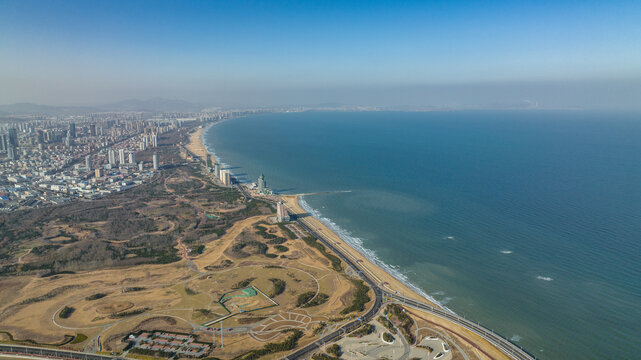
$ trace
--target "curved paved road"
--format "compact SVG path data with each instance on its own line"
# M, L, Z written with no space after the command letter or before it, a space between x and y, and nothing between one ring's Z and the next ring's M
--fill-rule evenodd
M469 330L477 334L501 350L507 355L516 360L535 360L536 357L504 337L482 326L457 315L418 301L406 298L383 290L360 268L360 266L352 261L329 241L308 226L300 219L294 220L311 235L317 239L338 256L341 260L354 269L359 270L359 275L371 288L375 295L375 302L371 309L359 319L342 326L337 330L328 334L315 342L303 347L288 355L285 359L296 359L306 355L316 350L325 343L333 340L345 333L351 331L359 326L364 322L371 320L375 314L379 311L382 305L382 296L385 295L403 304L435 315L448 320ZM248 200L252 197L237 180L232 178L232 183Z
M359 319L350 322L313 343L307 345L288 355L285 359L296 359L309 354L324 344L337 338L343 334L356 328L364 322L370 321L381 308L383 295L393 299L405 305L439 316L474 332L496 346L506 354L516 360L532 360L536 358L504 337L493 332L484 327L470 321L457 315L415 300L407 298L381 290L378 285L363 272L359 271L360 276L373 290L375 297L374 305ZM83 360L108 360L121 359L116 357L63 350L50 349L15 345L0 345L0 353L22 355L49 358ZM298 218L297 223L331 250L349 266L354 269L361 270L359 266L353 262L322 236L312 229ZM237 181L232 182L248 199L252 198Z
M469 330L479 335L489 342L493 344L507 355L517 360L533 360L537 358L504 337L480 325L470 321L457 315L415 300L386 292L384 292L385 295L407 306L415 308L432 314L448 320Z
M0 344L0 353L12 355L23 355L34 357L39 357L51 359L62 359L85 360L119 360L123 358L104 355L99 355L73 351L34 347L18 345L8 345Z

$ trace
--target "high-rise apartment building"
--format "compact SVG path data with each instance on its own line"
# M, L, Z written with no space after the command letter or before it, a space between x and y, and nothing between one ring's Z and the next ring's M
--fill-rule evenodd
M114 165L116 164L115 155L115 153L113 149L110 149L108 152L108 158L109 164L113 166Z
M13 145L9 145L7 151L7 158L10 160L17 160L18 158L17 147L16 149Z
M220 178L220 164L216 162L214 165L214 173L215 177Z
M18 139L17 130L14 128L12 128L8 130L8 139L9 145L13 146L14 148L18 148Z
M223 185L230 186L231 184L231 175L230 171L225 169L226 170L221 170L220 175L220 179Z
M125 150L123 149L119 149L119 164L124 165L125 163Z
M69 136L72 138L76 138L76 124L74 123L70 123L69 126Z

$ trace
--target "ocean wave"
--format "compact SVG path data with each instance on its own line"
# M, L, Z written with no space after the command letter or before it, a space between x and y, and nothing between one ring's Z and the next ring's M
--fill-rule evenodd
M450 302L450 301L454 299L453 297L444 297L443 299L439 300L439 301L441 305L445 305Z
M410 281L405 274L402 273L397 266L383 262L374 251L363 246L363 239L353 236L351 232L342 228L329 218L322 215L322 213L314 208L305 201L304 196L299 196L299 205L308 213L325 225L336 234L351 247L366 258L371 262L382 269L396 279L426 299L436 304L446 311L455 314L452 310L448 308L443 304L435 299Z
M211 153L214 158L216 162L220 164L221 169L226 169L232 166L226 163L217 155L215 150L214 147L209 145L206 140L205 136L210 128L219 123L215 123L207 126L204 130L201 136L202 143L207 151L207 152ZM230 170L231 175L234 175L233 171Z
M509 339L514 342L518 342L523 338L520 335L516 334L515 334Z
M536 279L546 281L552 281L553 279L552 277L548 277L539 275L539 276L536 277Z
M501 250L500 252L503 254L511 254L514 252L510 250Z

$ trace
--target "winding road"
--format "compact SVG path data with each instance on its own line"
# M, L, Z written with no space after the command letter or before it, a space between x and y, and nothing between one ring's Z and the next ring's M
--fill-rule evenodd
M383 295L406 306L429 313L447 320L477 334L495 346L507 355L516 360L536 360L535 356L529 353L504 337L478 324L452 313L425 303L411 299L382 290L360 265L354 262L322 236L308 226L300 219L294 220L305 230L332 251L344 262L357 271L362 280L368 284L375 295L374 304L362 317L352 321L329 333L320 339L301 348L289 354L284 359L298 359L308 355L312 352L317 350L324 344L333 340L371 320L379 311L383 304ZM108 360L121 359L116 357L79 352L13 345L0 345L0 354L20 355L58 359L93 360ZM233 181L234 186L238 188L248 200L252 198L247 192L237 181Z
M297 217L296 222L311 235L320 241L343 261L358 272L361 279L369 285L375 294L375 303L361 318L344 325L339 329L308 345L288 355L285 359L298 359L318 349L324 344L337 338L343 334L356 328L364 322L371 320L380 309L383 303L382 298L385 296L407 306L438 316L463 327L477 334L495 346L507 355L516 360L535 360L536 357L504 337L478 324L452 313L436 307L383 290L367 273L360 265L354 262L337 248L327 239L311 228L301 219ZM249 195L238 183L237 186L248 199ZM294 213L289 209L290 213Z

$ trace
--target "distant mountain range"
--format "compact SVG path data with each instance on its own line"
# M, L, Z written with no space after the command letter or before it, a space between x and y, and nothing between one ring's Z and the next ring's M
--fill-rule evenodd
M159 98L151 98L153 99L144 100L132 99L110 104L104 105L100 107L104 111L135 111L158 112L197 112L207 107L207 104L199 103L195 103L179 100L174 100Z
M45 113L72 114L92 112L120 111L161 112L197 112L207 107L207 104L195 103L179 100L174 100L159 98L153 98L147 100L131 99L109 104L94 106L59 106L43 105L31 103L18 103L6 105L0 105L0 115L8 115L31 114Z

